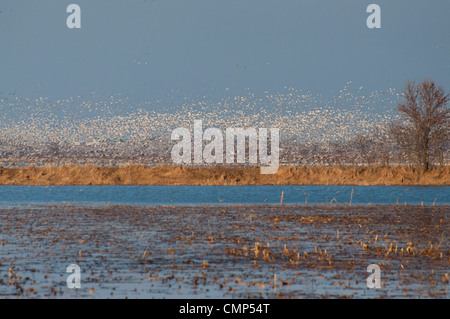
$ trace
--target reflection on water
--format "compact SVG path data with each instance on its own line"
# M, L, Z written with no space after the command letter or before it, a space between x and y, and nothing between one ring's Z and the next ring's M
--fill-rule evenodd
M158 205L190 205L207 204L211 205L230 204L262 204L279 203L283 191L283 204L318 204L322 203L381 204L408 204L441 205L448 204L450 199L450 186L444 186L305 186L288 185L290 186L0 186L0 207L4 208L9 206L68 202L82 204L102 204L147 205L151 206Z

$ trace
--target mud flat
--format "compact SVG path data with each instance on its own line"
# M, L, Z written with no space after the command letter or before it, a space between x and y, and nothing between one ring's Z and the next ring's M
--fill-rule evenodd
M27 209L0 209L0 298L7 298L275 298L448 298L450 251L448 237L450 206L394 206L390 205L348 206L313 205L309 206L252 205L179 207L111 206L34 206ZM81 289L69 289L66 284L68 264L78 264L81 269ZM366 282L369 275L366 268L371 264L379 264L381 271L381 289L368 289Z
M155 167L140 165L131 165L116 167L86 165L62 166L38 166L30 165L26 167L0 167L0 185L423 185L450 186L450 166L432 168L425 172L420 169L403 167L294 167L280 167L277 173L272 175L262 175L258 167L181 167L164 165Z

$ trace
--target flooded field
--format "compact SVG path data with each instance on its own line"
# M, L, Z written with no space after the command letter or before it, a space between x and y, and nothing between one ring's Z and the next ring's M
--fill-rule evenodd
M241 205L172 207L168 206L82 206L68 204L51 206L35 205L27 209L0 209L0 298L283 298L448 298L450 254L448 239L450 206L358 205ZM70 274L65 271L70 264L78 264L81 270L81 289L68 289L66 282ZM381 288L368 289L367 283L369 264L378 264L381 270Z

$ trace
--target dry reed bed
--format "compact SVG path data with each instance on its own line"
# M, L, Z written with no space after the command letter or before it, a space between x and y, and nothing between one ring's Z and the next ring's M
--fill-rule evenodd
M164 165L155 167L139 165L129 165L117 167L106 167L89 165L67 166L38 166L31 165L27 167L18 167L0 168L0 185L433 185L446 186L450 185L450 166L432 168L424 173L422 169L402 167L280 167L277 173L272 175L262 175L258 167L181 167Z

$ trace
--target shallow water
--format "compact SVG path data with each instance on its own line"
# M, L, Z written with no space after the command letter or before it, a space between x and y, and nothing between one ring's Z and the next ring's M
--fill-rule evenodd
M13 206L23 206L39 204L53 204L70 203L94 205L98 204L139 205L153 206L158 205L171 205L178 206L207 204L211 205L232 204L279 204L283 193L283 204L297 204L346 203L361 204L413 204L436 205L441 205L450 203L450 186L300 186L290 185L288 186L0 186L0 208L6 208Z
M448 268L449 264L448 217L450 211L447 206L434 207L408 206L334 206L272 205L197 207L157 207L127 206L89 207L67 205L63 206L50 206L36 210L0 209L0 297L7 298L197 298L334 298L448 298ZM66 284L68 264L78 264L81 269L81 289L69 289ZM380 264L382 288L370 290L366 284L368 274L367 265Z

